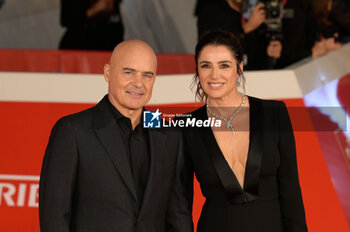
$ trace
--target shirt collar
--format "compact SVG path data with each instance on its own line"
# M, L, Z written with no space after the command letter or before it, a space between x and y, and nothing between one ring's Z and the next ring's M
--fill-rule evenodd
M117 122L118 121L121 119L125 119L130 120L130 124L131 122L130 118L129 118L125 116L121 113L118 110L110 101L109 98L107 98L109 107L113 115ZM143 112L146 110L145 107L143 107L141 115L140 123L135 127L135 129L139 127L144 128L142 127L143 123Z

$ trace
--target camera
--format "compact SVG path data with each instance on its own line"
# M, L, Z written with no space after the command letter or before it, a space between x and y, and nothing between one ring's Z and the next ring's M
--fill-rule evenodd
M294 18L294 13L292 9L285 9L282 0L259 0L254 3L249 0L242 0L242 10L244 18L249 19L256 4L261 3L265 4L262 10L266 11L266 15L265 26L263 32L266 36L268 40L282 40L282 20L285 18Z
M279 1L281 0L266 0L262 2L265 4L265 8L266 12L267 20L271 20L280 19L283 17L283 6L282 2Z
M282 32L282 20L284 16L284 12L282 0L261 0L261 2L265 5L264 9L266 12L266 22L265 20L266 28L266 35L269 40L281 40L283 39Z

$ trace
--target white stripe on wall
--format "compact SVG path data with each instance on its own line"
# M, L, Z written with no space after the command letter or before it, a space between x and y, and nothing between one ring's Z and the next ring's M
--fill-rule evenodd
M108 89L107 84L102 75L82 74L62 74L40 73L0 72L0 101L35 102L52 102L75 103L96 103L107 93ZM245 72L247 80L246 86L247 94L256 97L268 99L301 98L302 94L297 79L293 70L283 70L279 71L267 71ZM193 74L186 74L184 75L161 75L157 77L153 90L153 95L149 104L190 103L195 102L194 92L192 92L190 87L193 79Z
M4 174L0 174L0 180L13 180L30 181L39 181L40 177L40 176L24 175L16 175Z

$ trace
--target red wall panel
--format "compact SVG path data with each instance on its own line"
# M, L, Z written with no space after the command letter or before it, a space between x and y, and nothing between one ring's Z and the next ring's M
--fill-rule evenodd
M88 108L91 104L38 103L4 102L0 102L1 115L0 119L1 137L0 142L0 231L10 232L14 231L35 232L39 231L37 200L37 187L38 181L24 180L23 176L16 180L10 180L1 175L6 174L10 175L39 176L43 155L52 126L62 116ZM334 188L315 133L311 131L307 132L295 132L298 157L299 172L309 231L321 232L338 231L349 231L347 223ZM197 182L195 182L194 212L193 213L195 224L197 223L204 200ZM303 102L300 98L292 100L285 100L288 106L303 106ZM14 194L8 194L11 189L15 189ZM295 119L291 114L293 124ZM11 206L11 200L15 204ZM9 195L6 200L5 194Z

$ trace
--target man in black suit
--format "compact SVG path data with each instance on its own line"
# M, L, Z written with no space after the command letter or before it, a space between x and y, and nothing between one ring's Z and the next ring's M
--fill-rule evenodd
M121 43L114 50L109 63L104 66L104 76L108 84L108 93L96 106L84 111L60 119L53 128L45 155L40 179L39 200L40 228L42 232L64 232L68 231L101 232L174 232L188 232L193 231L191 208L192 208L192 178L186 167L188 163L183 155L181 135L176 131L165 131L161 129L142 129L142 118L143 106L150 100L155 77L157 64L154 52L146 43L136 40L130 40Z

